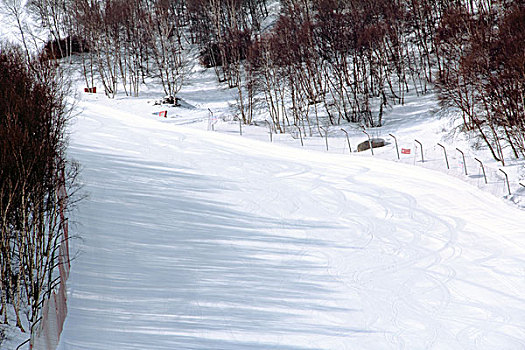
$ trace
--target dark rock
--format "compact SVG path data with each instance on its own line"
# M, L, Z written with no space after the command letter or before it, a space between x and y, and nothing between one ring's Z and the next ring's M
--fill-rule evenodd
M370 140L370 142L367 140L360 143L357 147L358 152L364 151L370 149L370 143L371 143L373 148L377 148L385 146L385 140L380 138L374 138Z

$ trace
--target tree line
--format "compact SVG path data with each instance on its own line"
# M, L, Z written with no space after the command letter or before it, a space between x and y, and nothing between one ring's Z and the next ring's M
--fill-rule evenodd
M463 130L479 134L496 160L504 162L504 148L509 148L515 158L525 157L525 45L520 44L525 40L525 5L523 1L459 0L417 0L403 1L381 0L366 1L348 0L283 1L281 3L281 13L271 31L255 35L247 47L242 40L232 47L240 47L230 61L239 60L243 71L239 99L240 116L249 123L253 112L253 96L262 97L263 104L277 132L293 129L304 134L321 133L320 124L337 125L344 121L372 127L382 125L385 110L395 104L403 104L407 93L423 94L435 90L443 107L459 111L463 118Z
M374 0L370 1L348 0L281 0L277 20L269 27L263 25L269 13L267 0L30 0L29 7L47 29L54 41L65 44L47 46L47 56L63 57L66 51L81 51L83 72L87 86L93 86L95 77L101 81L108 96L113 97L120 86L127 95L137 96L147 77L157 78L167 95L175 95L183 86L192 60L198 59L203 66L215 69L218 80L236 91L238 116L245 123L252 123L255 113L266 112L276 133L291 130L305 134L321 133L322 124L337 125L343 122L359 123L369 127L382 126L385 111L394 104L403 104L407 93L425 94L430 90L436 91L443 106L458 110L463 118L465 130L477 132L498 160L504 161L503 148L510 147L515 157L524 157L524 47L516 44L524 41L524 0ZM197 58L190 50L198 47Z
M396 104L403 104L408 93L424 94L435 90L443 107L455 109L463 116L464 130L478 133L497 160L504 161L504 148L510 147L515 157L524 157L524 46L516 43L524 42L524 0L299 0L280 0L276 19L268 21L268 0L30 0L28 4L31 13L36 16L56 44L46 46L44 57L61 58L74 51L81 52L83 76L88 87L93 86L96 78L101 82L107 95L113 97L120 88L128 95L137 96L148 78L157 78L167 95L175 95L182 87L194 61L215 70L218 80L237 92L236 112L243 123L252 123L255 113L266 113L275 132L295 131L306 135L320 132L322 124L337 125L343 122L358 123L368 127L381 126L386 110Z
M78 167L65 159L66 144L65 129L71 110L66 100L67 86L54 65L43 64L33 58L29 59L21 48L1 43L0 48L0 274L0 318L5 325L9 322L9 309L14 310L15 325L25 332L31 332L29 328L39 320L43 301L48 298L56 285L59 269L58 247L63 244L64 236L61 231L60 208L65 209L64 196L59 194L59 188L72 183Z
M449 9L442 17L435 38L439 68L436 83L440 101L445 108L454 108L462 114L464 128L468 131L476 131L488 147L495 159L504 163L504 148L509 147L515 158L525 157L525 44L525 1L515 1L481 2L473 9L466 6L456 6Z

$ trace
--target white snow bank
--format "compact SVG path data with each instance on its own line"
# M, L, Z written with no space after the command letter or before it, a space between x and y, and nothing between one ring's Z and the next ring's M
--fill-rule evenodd
M84 165L83 178L90 198L82 203L75 218L83 240L75 242L80 254L73 264L69 284L69 312L59 349L360 349L431 348L522 349L525 345L525 300L521 294L525 287L525 214L490 195L449 176L421 168L374 159L309 151L159 122L150 116L134 116L86 101L72 136L71 154Z

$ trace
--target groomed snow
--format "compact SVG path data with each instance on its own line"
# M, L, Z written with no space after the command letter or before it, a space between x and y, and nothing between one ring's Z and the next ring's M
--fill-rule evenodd
M72 264L69 286L68 315L59 350L134 349L521 349L525 348L525 213L460 180L432 170L366 157L306 150L162 121L146 113L126 113L94 99L84 99L71 136L70 154L83 164L82 178L89 198L81 203L72 219L81 238L72 243L79 252Z

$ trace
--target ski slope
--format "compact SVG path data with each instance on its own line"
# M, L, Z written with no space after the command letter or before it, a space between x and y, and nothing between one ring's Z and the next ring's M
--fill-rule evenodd
M525 349L525 213L457 179L431 170L375 159L310 151L163 122L146 115L120 112L107 105L85 100L71 135L70 155L83 164L82 180L89 198L81 202L72 219L81 238L72 242L78 251L69 280L68 316L59 346L60 350L133 349L513 349Z

